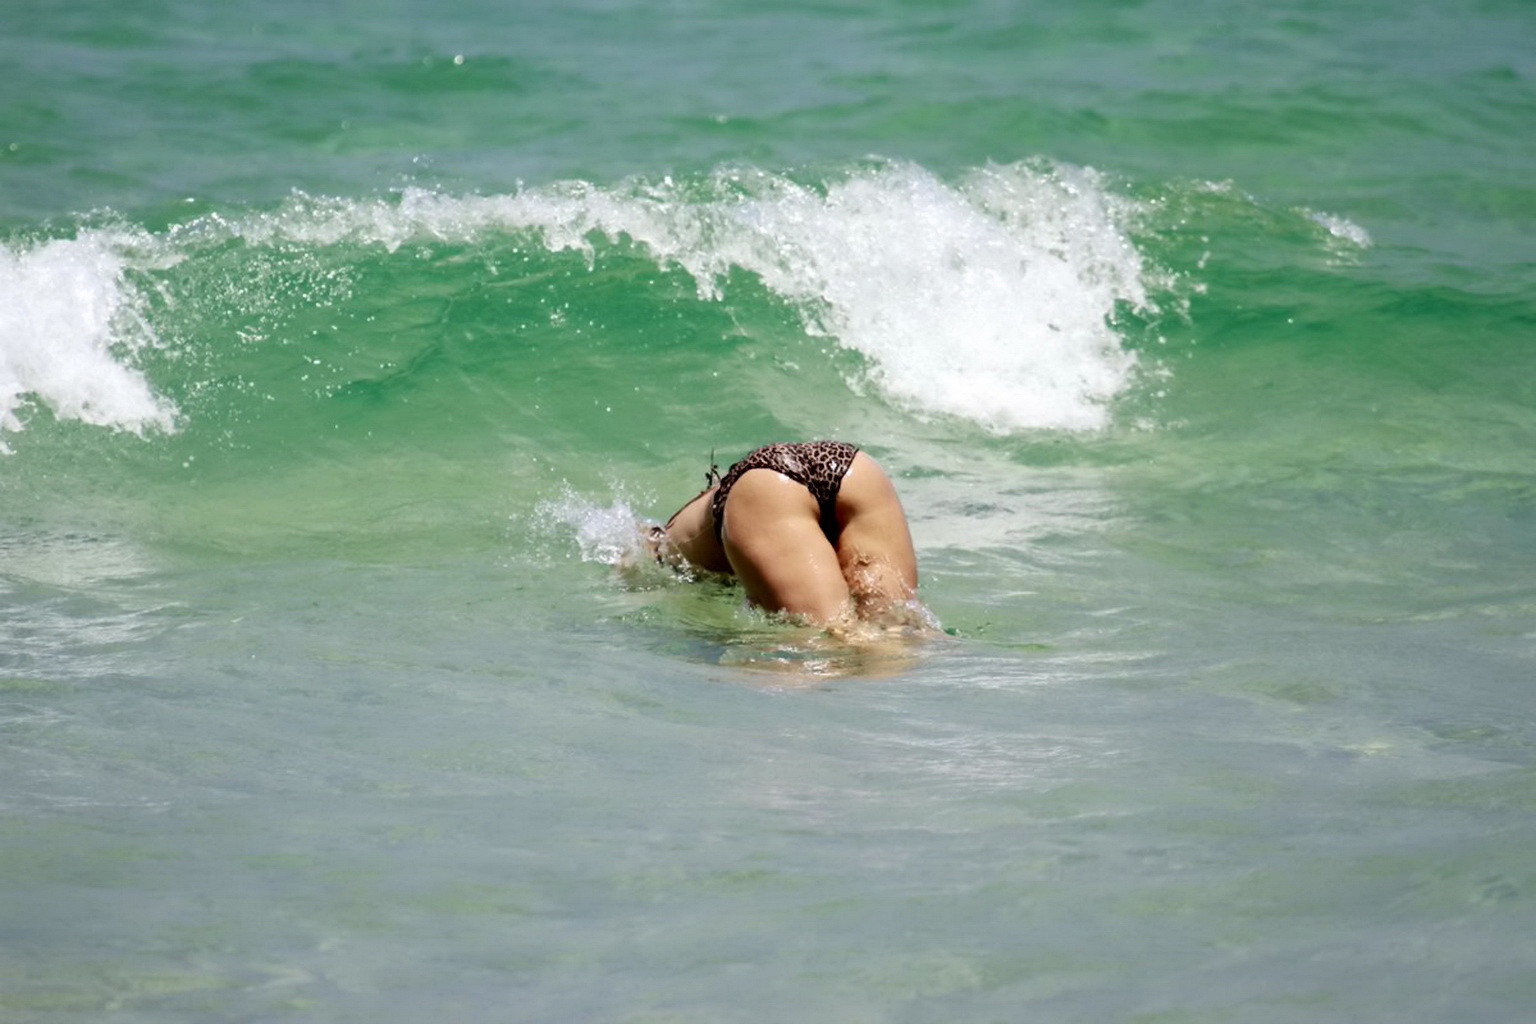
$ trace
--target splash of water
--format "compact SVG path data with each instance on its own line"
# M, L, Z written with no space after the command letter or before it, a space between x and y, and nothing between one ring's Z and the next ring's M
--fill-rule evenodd
M642 520L628 500L620 496L606 505L598 504L567 488L557 497L540 502L535 511L535 520L543 534L552 536L563 532L573 538L583 561L616 566L625 566L636 562L642 549Z
M127 252L138 239L131 234L89 230L72 239L60 239L15 249L0 244L0 433L23 427L23 408L30 398L45 404L56 417L136 432L173 427L175 412L173 405L155 395L145 377L131 366L132 353L157 341L142 315L137 293L126 283Z

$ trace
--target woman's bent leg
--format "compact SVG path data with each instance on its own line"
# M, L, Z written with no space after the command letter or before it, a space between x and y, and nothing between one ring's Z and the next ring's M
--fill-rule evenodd
M876 613L883 606L905 603L915 597L918 580L916 559L908 523L896 489L877 461L861 451L843 480L838 499L838 513L842 528L837 547L842 572L862 615Z

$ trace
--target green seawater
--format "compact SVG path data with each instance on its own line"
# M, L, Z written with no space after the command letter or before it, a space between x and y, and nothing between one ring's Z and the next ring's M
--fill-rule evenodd
M15 3L0 15L0 1022L690 1022L1517 1022L1536 1000L1536 187L1536 8L1514 0L1445 3L975 2L420 4ZM849 645L753 614L731 587L625 570L638 522L664 518L721 466L768 440L842 436L880 458L902 492L939 636Z

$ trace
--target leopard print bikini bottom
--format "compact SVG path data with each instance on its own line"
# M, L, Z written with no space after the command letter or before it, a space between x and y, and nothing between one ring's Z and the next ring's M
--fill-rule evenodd
M836 499L843 479L859 449L853 445L837 441L776 442L759 448L730 467L720 481L711 503L716 538L721 540L725 503L730 491L738 479L749 470L759 468L772 469L804 485L816 500L820 510L820 523L823 533L835 544L840 531L835 512Z

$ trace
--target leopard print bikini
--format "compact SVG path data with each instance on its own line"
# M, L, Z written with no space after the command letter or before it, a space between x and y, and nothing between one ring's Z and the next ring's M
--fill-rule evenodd
M720 481L711 503L716 539L721 540L726 499L737 480L749 470L759 468L772 469L806 486L819 505L821 529L831 542L836 542L840 529L835 512L836 499L843 479L859 449L852 444L836 441L774 443L758 448L730 467Z

